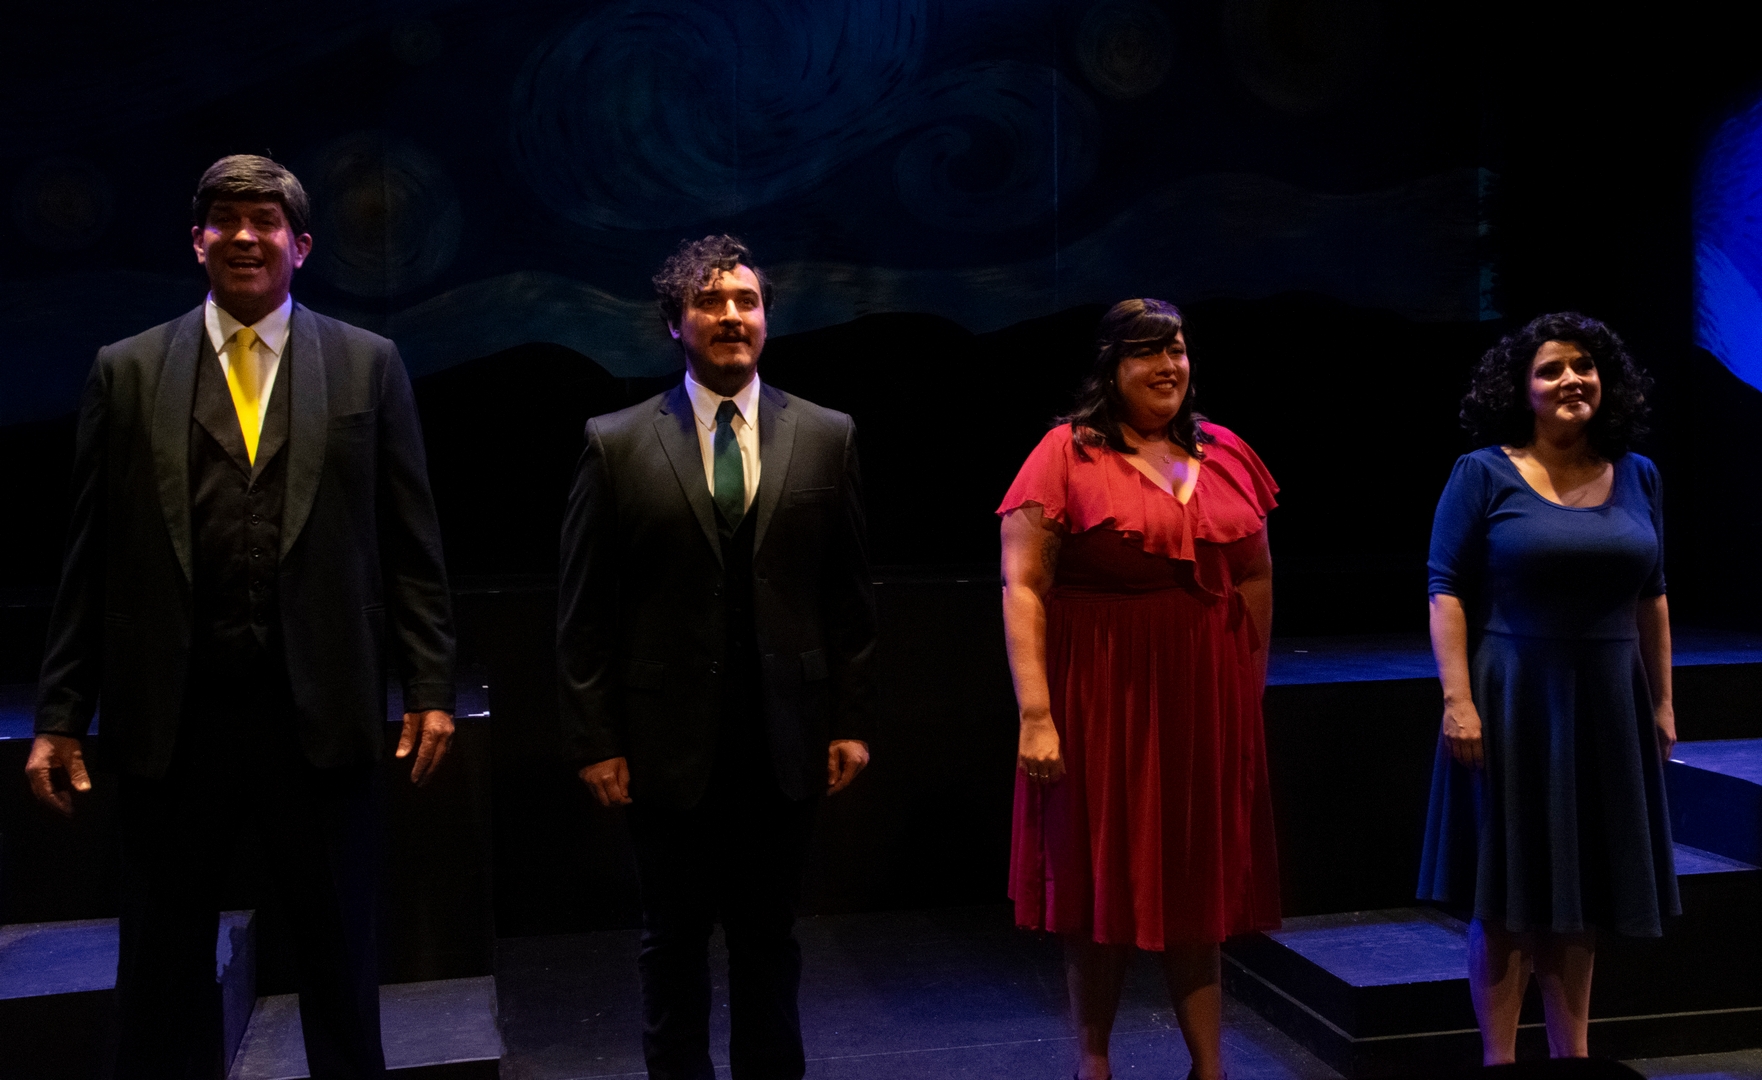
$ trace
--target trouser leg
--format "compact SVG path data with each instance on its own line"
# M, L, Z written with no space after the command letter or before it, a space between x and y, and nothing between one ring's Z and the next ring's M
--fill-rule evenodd
M226 859L224 828L231 809L214 785L193 792L194 779L176 772L161 779L120 777L119 808L122 867L117 992L119 1011L119 1039L115 1075L120 1078L212 1078L221 1074L221 1002L215 975L219 883Z
M296 980L308 1066L314 1080L377 1078L385 1073L380 1027L376 905L382 819L377 781L373 765L315 769L293 748L285 748L267 768L273 780L264 786L265 802L259 813L278 897L286 909L296 948Z
M626 815L636 857L643 910L643 926L638 965L643 1007L643 1049L651 1080L711 1080L714 1075L708 1040L711 986L708 965L708 943L714 922L714 854L703 826L702 810L676 812L631 806Z
M806 1070L798 1002L803 958L793 930L817 798L791 803L773 790L735 800L722 818L725 823L721 853L721 914L729 953L730 1059L735 1080L800 1080Z

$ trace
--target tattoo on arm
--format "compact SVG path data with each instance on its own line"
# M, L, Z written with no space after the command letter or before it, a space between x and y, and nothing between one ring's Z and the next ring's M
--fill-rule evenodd
M1054 577L1063 539L1055 532L1048 530L1041 543L1041 563L1049 581Z

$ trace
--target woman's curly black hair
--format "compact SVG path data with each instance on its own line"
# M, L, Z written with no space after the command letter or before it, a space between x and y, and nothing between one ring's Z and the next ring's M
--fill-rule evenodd
M1123 438L1119 415L1124 406L1114 381L1120 362L1138 348L1164 349L1183 331L1184 319L1176 305L1156 299L1132 299L1118 302L1102 317L1097 335L1097 361L1080 389L1071 413L1055 418L1053 425L1068 423L1073 427L1075 449L1080 457L1087 459L1087 447L1105 445L1123 455L1137 452ZM1205 418L1194 410L1195 393L1190 379L1183 401L1168 426L1168 437L1196 458L1204 458L1204 445L1215 440L1199 424Z
M1601 382L1601 402L1586 431L1592 449L1605 460L1615 460L1630 450L1648 434L1649 407L1646 395L1654 384L1629 353L1620 337L1603 322L1572 311L1539 316L1517 331L1507 335L1481 357L1472 374L1469 389L1461 402L1460 422L1477 445L1527 446L1534 438L1534 415L1529 400L1529 372L1537 351L1548 341L1570 342L1590 353Z

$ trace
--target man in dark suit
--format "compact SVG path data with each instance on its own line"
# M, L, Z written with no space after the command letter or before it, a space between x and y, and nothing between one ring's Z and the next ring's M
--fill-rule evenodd
M720 916L730 956L731 1064L736 1078L800 1078L805 1067L797 1004L801 959L792 929L813 813L820 796L844 789L868 762L865 704L875 625L853 425L850 418L760 383L755 370L764 342L771 287L738 240L722 235L682 245L654 280L664 319L685 355L683 383L641 405L589 421L563 535L559 643L566 746L600 803L624 807L637 859L644 923L640 960L645 1058L655 1080L710 1080L708 936Z
M217 161L202 177L194 203L193 247L211 282L209 299L187 315L100 350L80 405L72 528L39 686L35 739L26 772L37 798L67 814L90 787L80 744L100 703L103 752L118 771L122 874L119 1077L215 1076L220 1054L219 997L214 974L219 883L230 856L245 842L257 843L295 934L301 1018L312 1077L375 1077L385 1072L379 1032L375 900L380 814L374 762L382 755L386 666L402 677L405 715L397 756L417 753L411 779L422 783L440 763L452 733L454 641L448 592L417 416L407 375L391 341L313 313L290 299L291 278L310 250L308 199L294 176L269 159L242 154Z

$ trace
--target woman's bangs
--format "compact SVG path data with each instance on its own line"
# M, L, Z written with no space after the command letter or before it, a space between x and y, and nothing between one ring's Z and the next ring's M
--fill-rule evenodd
M1124 351L1130 351L1140 348L1159 349L1167 347L1182 330L1182 320L1177 316L1167 312L1145 311L1124 328L1117 341L1117 347Z

